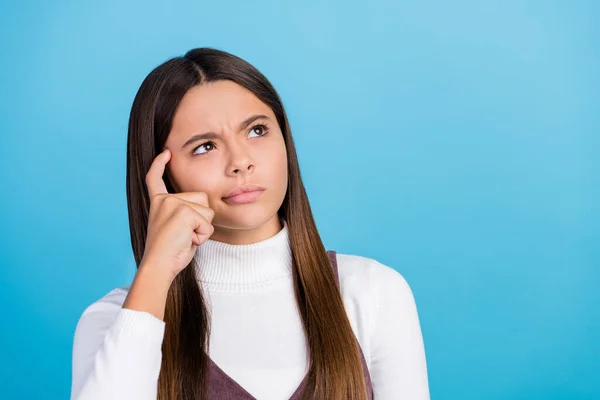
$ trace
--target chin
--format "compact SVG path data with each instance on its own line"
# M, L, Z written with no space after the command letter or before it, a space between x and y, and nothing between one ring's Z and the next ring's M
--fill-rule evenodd
M229 209L219 216L214 216L213 225L228 229L255 229L269 222L272 218L277 216L277 210L267 210L264 206L260 206L255 203L243 204L245 205L228 206Z

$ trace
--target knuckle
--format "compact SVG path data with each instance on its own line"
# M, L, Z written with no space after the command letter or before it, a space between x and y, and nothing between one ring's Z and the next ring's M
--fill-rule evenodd
M206 192L199 192L199 196L200 200L204 203L207 203L208 201L208 196Z
M172 195L168 194L163 194L163 200L162 200L164 204L169 206L170 207L176 207L179 205L184 205L178 200L177 196Z
M182 203L179 203L174 205L175 212L182 214L187 213L189 213L190 209L187 205Z
M164 195L162 194L156 194L152 196L151 195L150 200L151 206L157 207L161 204L164 199Z

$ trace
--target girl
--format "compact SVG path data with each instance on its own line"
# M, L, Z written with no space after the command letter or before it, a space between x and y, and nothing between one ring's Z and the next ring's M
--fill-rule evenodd
M146 76L134 100L129 121L126 183L131 238L137 269L132 285L113 290L87 308L78 321L74 337L72 399L170 399L341 399L364 400L429 399L425 354L417 311L411 290L399 272L372 259L325 250L311 212L286 114L276 90L256 68L238 57L216 49L198 48L163 63Z

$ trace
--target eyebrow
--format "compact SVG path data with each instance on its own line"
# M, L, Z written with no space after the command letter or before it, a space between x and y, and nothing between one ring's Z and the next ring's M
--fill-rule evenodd
M219 137L218 133L212 132L205 132L205 133L193 135L182 145L181 150L193 143L201 140L210 139L214 139ZM271 120L268 116L261 114L255 114L246 119L240 123L238 130L239 131L246 129L247 127L255 121L260 119L264 119Z

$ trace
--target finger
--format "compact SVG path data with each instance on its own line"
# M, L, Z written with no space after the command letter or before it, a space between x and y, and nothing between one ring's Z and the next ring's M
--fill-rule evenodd
M172 194L172 195L177 197L185 201L203 205L209 207L208 197L206 192L180 192Z
M214 226L207 222L205 226L206 228L202 227L198 228L197 229L193 231L192 238L192 244L195 246L199 246L204 243L207 239L211 237L213 232L214 232Z
M199 214L209 222L211 222L214 217L214 212L215 211L210 208L203 205L188 201L180 199L183 203L193 209L195 212Z
M146 176L146 183L148 190L150 199L151 198L158 194L167 194L168 192L163 177L165 166L170 159L171 155L170 151L166 149L154 158L153 163L152 163Z
M191 214L190 212L191 217L187 219L190 225L189 226L194 230L193 234L192 241L195 245L199 246L201 242L203 242L202 238L210 237L214 231L214 228L210 222L208 221L200 214L194 209L190 207Z

